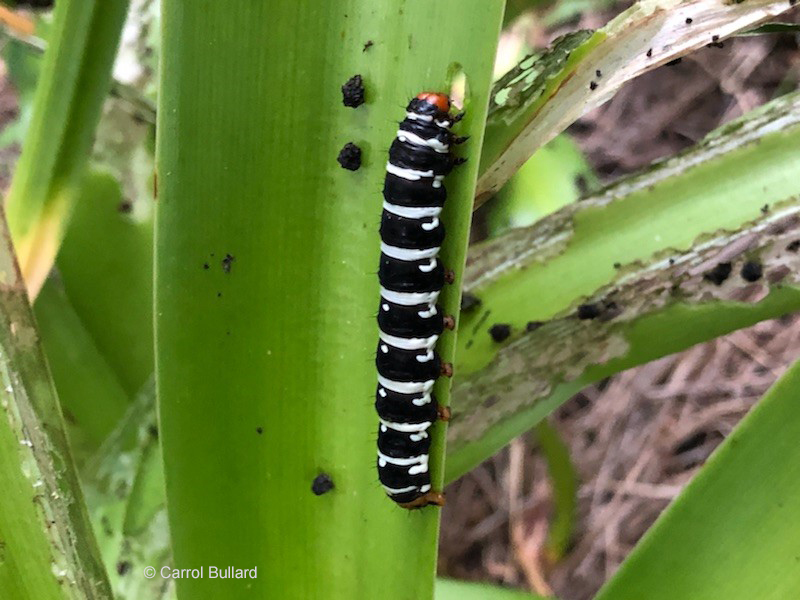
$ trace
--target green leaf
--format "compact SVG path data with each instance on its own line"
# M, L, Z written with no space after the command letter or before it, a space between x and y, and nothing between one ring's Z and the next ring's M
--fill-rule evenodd
M175 564L181 568L211 565L258 568L257 580L178 580L178 595L188 598L304 597L418 599L432 598L439 510L432 506L409 514L385 497L375 473L374 355L379 287L375 274L379 251L378 229L386 153L410 96L426 89L447 91L459 64L467 78L467 116L457 130L472 137L463 151L474 158L480 146L503 2L496 0L446 0L434 3L397 3L392 1L239 3L235 10L220 2L164 0L157 162L159 190L156 241L156 354L161 430ZM470 161L447 181L449 200L442 218L449 229L441 259L460 274L465 254L477 161ZM356 73L364 77L367 104L356 109L343 106L340 87ZM365 161L357 173L341 169L335 159L347 141L362 147ZM437 488L442 482L443 426L435 426L431 468ZM310 492L313 479L323 471L333 478L335 489L319 498ZM459 305L458 284L442 293L443 310L452 311ZM446 335L439 347L445 361L453 357L453 335ZM436 386L439 402L448 402L447 381Z
M2 495L0 506L0 589L5 600L43 600L63 598L104 599L110 597L110 590L88 520L56 396L41 348L23 280L15 262L4 221L0 220L2 243L0 250L0 273L3 283L0 287L0 452L0 488Z
M143 202L123 198L119 182L107 172L92 170L85 177L76 198L74 214L57 259L57 263L66 294L89 335L115 374L129 397L133 397L153 373L153 269L152 264L153 228L149 198ZM133 135L126 139L136 140ZM135 210L141 204L142 210Z
M524 58L517 67L497 82L493 91L476 195L476 206L482 204L507 181L534 152L582 115L607 101L627 81L685 54L771 18L791 8L791 3L784 0L749 0L745 2L720 2L716 0L641 0L596 32L579 32L557 40L549 53Z
M516 230L473 249L464 288L483 303L460 318L456 371L460 375L454 387L454 417L450 424L447 480L459 476L530 427L585 385L611 374L745 326L800 308L797 253L787 249L799 236L792 217L800 210L800 183L795 174L800 155L800 93L782 98L714 133L693 150L654 166L645 173L622 181L592 198L570 205L529 228ZM764 275L751 287L740 275L744 264L751 260L761 265ZM494 342L487 330L496 322L511 325L512 335L501 343ZM717 286L712 272L718 263L730 263L730 275Z
M69 302L59 281L51 278L45 284L35 304L35 312L41 334L42 342L68 428L69 438L78 465L95 451L116 426L128 407L129 399L116 376L86 330L83 323Z
M8 220L23 273L32 297L36 295L53 263L73 201L73 196L83 173L102 105L110 87L111 69L128 4L127 0L59 0L55 10L54 25L37 87L32 120L6 202Z
M498 235L510 228L528 226L550 213L574 201L591 189L597 189L599 183L576 144L566 134L556 138L538 150L520 169L488 205L487 224L490 238Z
M800 421L797 417L797 391L800 384L800 363L796 363L767 393L759 403L709 459L706 464L643 538L615 575L596 596L597 600L671 600L679 597L697 600L749 600L754 599L779 600L800 597L800 535L800 446Z

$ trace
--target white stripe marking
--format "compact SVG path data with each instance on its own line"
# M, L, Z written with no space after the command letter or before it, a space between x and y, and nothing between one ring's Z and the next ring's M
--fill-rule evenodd
M401 141L410 143L414 145L428 147L439 153L447 153L449 150L449 144L444 143L436 138L432 138L426 139L421 137L414 133L400 129L397 133L397 138Z
M379 374L378 377L378 381L380 385L394 392L402 394L409 394L426 393L430 391L433 387L435 380L430 380L419 382L401 382L388 379L385 378ZM416 405L416 400L414 402Z
M425 338L403 338L387 334L380 330L379 333L380 339L391 346L404 350L414 350L429 349L436 345L439 336L435 335Z
M399 292L387 290L381 286L380 291L382 298L388 302L405 306L412 306L422 304L434 304L438 298L440 291L426 292Z
M388 353L388 347L386 344L382 344L381 347L381 351L384 353Z
M418 113L412 112L407 112L405 117L412 120L416 120L428 122L433 122L433 116L429 115L423 115Z
M434 177L434 173L432 169L431 170L423 171L407 168L398 167L390 162L387 162L386 170L390 173L404 179L411 181L418 181L425 177Z
M378 455L378 462L379 466L384 467L388 464L391 464L395 466L409 466L408 473L411 475L427 472L429 455L427 454L422 454L418 456L407 458L395 458L382 454L379 450Z
M383 303L381 306L382 310L385 311L389 311L390 308L388 304Z
M408 262L433 258L439 253L440 247L436 247L427 249L410 249L393 246L381 242L381 252L392 258Z
M413 491L418 488L414 485L403 488L391 488L384 485L383 488L388 494L395 495L408 492ZM422 491L422 488L419 489ZM431 486L427 486L428 488Z
M411 432L415 433L424 432L432 425L432 422L425 422L417 424L411 423L396 423L387 421L380 419L381 425L399 432L407 433Z
M419 219L429 217L438 217L442 211L442 207L413 207L396 205L385 201L383 203L383 209L396 215L407 218L414 219Z

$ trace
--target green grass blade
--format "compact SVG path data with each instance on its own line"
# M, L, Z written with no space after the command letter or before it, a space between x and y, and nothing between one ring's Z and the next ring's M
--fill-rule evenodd
M2 495L0 506L0 590L5 600L47 600L53 598L109 598L110 590L89 523L66 437L57 399L37 337L36 329L22 277L15 262L8 232L3 230L0 252L0 268L4 283L0 290L0 386L0 488Z
M502 78L494 88L481 159L480 175L476 193L476 206L481 204L503 185L538 148L558 134L583 114L605 102L626 82L673 59L705 46L716 36L720 40L767 20L790 9L792 4L785 0L757 0L722 2L715 0L641 0L592 35L585 33L563 39L544 57L529 57L520 62L517 68Z
M83 173L102 105L110 87L111 69L128 4L127 0L60 0L55 10L54 26L49 36L49 43L36 92L33 117L6 203L9 224L20 261L22 271L32 296L36 295L53 263L72 204L72 197Z
M464 288L483 302L472 312L462 315L456 369L460 376L454 387L454 420L450 423L447 479L457 477L530 427L583 386L602 377L762 320L800 308L794 263L799 255L786 249L797 235L790 217L800 208L800 183L795 174L800 155L800 93L780 99L709 136L700 146L584 201L565 208L528 229L517 230L474 249ZM766 299L747 291L739 270L749 258L761 262L765 275L755 287L770 279ZM731 262L732 274L720 288L702 277L719 262ZM494 322L511 324L512 336L501 344L494 342L487 331ZM613 307L594 319L578 319L578 306L585 303Z
M547 465L552 497L553 513L550 523L546 548L546 557L550 563L556 563L565 555L571 543L576 521L578 485L578 475L570 457L569 448L561 438L557 429L545 418L537 424L534 430L535 441Z
M286 598L431 598L439 509L408 513L385 498L375 474L374 351L376 340L378 229L386 152L410 96L426 88L443 89L457 60L469 79L468 115L459 130L473 136L465 153L475 157L480 143L503 3L498 0L447 0L433 4L359 0L344 4L312 1L228 5L165 0L163 7L162 63L157 154L159 185L156 243L156 363L168 503L176 566L184 568L214 565L258 569L258 580L179 580L178 591L183 598L238 598L256 595ZM449 230L442 261L462 271L477 163L473 160L448 179L449 201L443 218ZM356 110L342 106L341 86L356 72L364 77L368 103ZM364 149L364 166L354 173L341 169L335 160L340 148L352 140ZM329 473L337 487L322 497L312 495L311 482L319 472ZM440 480L443 450L439 425L431 469ZM458 306L459 286L451 286L443 296L445 311ZM445 359L453 355L452 336L439 347ZM440 400L447 401L446 384L442 381Z
M67 426L70 443L78 465L97 449L115 427L124 414L129 402L128 395L122 387L116 375L87 332L82 321L69 302L59 281L50 278L42 288L34 308L42 340Z
M800 449L796 441L800 438L800 421L797 417L797 391L800 386L800 363L796 363L767 393L760 402L716 451L693 480L647 533L615 575L597 595L597 600L671 600L679 597L697 600L752 600L781 600L800 597L800 535Z

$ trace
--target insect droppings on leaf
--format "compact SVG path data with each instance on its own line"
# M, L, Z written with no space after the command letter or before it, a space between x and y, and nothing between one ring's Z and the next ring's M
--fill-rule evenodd
M225 273L230 273L232 264L235 259L236 258L232 255L226 252L226 256L221 261L222 268Z
M704 279L718 286L722 284L730 275L732 270L732 266L730 262L721 262L712 269L703 275Z
M352 142L348 142L343 146L338 155L337 160L342 168L352 171L358 170L361 166L362 154L361 148Z
M490 327L489 333L493 341L499 343L507 339L511 334L511 328L510 324L495 324Z
M463 312L469 312L475 309L481 304L481 300L476 296L468 292L466 292L462 295L460 309Z
M545 323L542 321L529 321L526 325L526 332L530 333L531 332L535 331L541 327Z
M333 481L329 475L325 473L321 473L315 477L312 483L311 490L315 495L320 496L330 491L335 487Z
M758 281L763 276L763 269L760 263L752 261L747 261L742 267L740 274L745 281L752 282Z
M601 310L599 304L595 303L586 303L578 306L577 315L580 320L588 320L597 318L601 314Z
M355 108L361 105L365 102L365 89L361 75L353 75L342 87L343 102L344 106Z

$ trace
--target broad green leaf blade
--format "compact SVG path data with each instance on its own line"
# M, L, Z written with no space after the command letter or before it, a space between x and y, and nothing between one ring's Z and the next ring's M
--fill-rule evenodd
M798 389L800 385L800 363L796 363L773 387L710 458L706 464L643 538L615 575L596 596L597 600L671 600L679 597L697 600L752 600L781 600L800 597L800 464L800 420L798 416Z
M467 76L467 115L458 130L473 137L463 151L475 158L480 144L503 3L499 0L446 0L435 3L398 3L387 0L352 0L346 4L314 1L228 4L164 0L157 162L159 190L156 241L156 355L161 429L175 566L219 565L258 569L257 580L179 580L178 597L195 599L227 597L431 599L439 510L432 507L409 513L393 504L378 485L375 469L375 370L378 234L386 153L410 96L426 89L445 90L458 64ZM471 161L447 179L449 201L442 218L449 230L441 260L460 274L465 254L477 161ZM356 73L364 77L367 104L354 110L342 105L341 86ZM357 173L341 169L335 160L344 143L353 141L364 150L364 163ZM443 427L435 427L431 468L437 488L442 478ZM312 480L322 472L331 475L336 489L318 498L311 491ZM452 285L442 295L443 309L453 313L458 305L460 285ZM445 361L453 356L453 336L448 334L438 346ZM437 388L439 402L448 402L448 383L442 380Z
M146 199L132 191L130 196L123 197L119 183L109 173L92 169L85 177L76 198L75 210L56 262L68 298L89 334L131 399L152 374L154 362L153 353L153 269L152 264L153 226L149 195ZM137 141L136 152L142 153L140 133L125 129L126 140ZM140 185L149 179L151 166L136 173L140 178ZM147 165L147 158L140 161Z
M35 297L54 261L76 190L86 164L102 104L110 88L111 70L128 4L127 0L60 0L55 10L55 24L49 36L49 50L46 54L35 96L32 120L6 202L9 226L31 296Z
M494 237L511 228L529 226L543 217L576 200L588 191L599 187L599 182L576 144L566 134L556 138L538 150L520 169L487 206L488 213L486 218L489 237Z
M502 588L494 585L468 582L442 578L436 580L435 600L543 600L544 597L525 591Z
M52 278L46 281L37 299L34 310L40 329L43 347L47 356L63 413L67 424L69 439L76 462L80 465L91 453L95 452L115 427L124 414L130 400L112 369L91 338L66 296L60 282Z
M585 113L607 101L626 82L675 58L763 22L792 8L789 0L757 0L722 2L718 0L642 0L593 34L576 35L562 40L544 57L528 57L513 71L500 80L494 89L481 159L480 175L476 195L476 206L480 205L504 184L536 150Z
M17 267L4 221L2 225L0 255L0 274L4 283L0 288L0 484L2 496L0 503L0 591L4 600L44 600L59 598L80 598L103 599L110 597L110 590L88 520L56 396L38 339L36 328L21 274Z
M454 418L450 423L447 480L459 476L523 432L582 387L605 376L751 324L800 308L796 264L799 254L787 249L799 235L791 218L800 210L800 181L795 174L800 159L800 94L780 99L710 135L699 147L662 163L595 196L565 208L528 229L517 230L473 250L464 288L483 303L461 317L456 369L460 376L454 387ZM751 260L760 264L764 275L751 286L740 276L744 263ZM513 335L503 343L495 343L487 331L495 323L510 324ZM718 288L712 272L718 263L730 263L730 274Z

